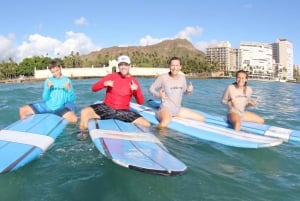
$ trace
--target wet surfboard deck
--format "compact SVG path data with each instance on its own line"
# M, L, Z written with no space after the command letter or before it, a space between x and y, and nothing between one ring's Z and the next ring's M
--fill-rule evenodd
M171 176L174 175L182 175L187 169L186 165L171 154L155 135L149 132L149 130L138 126L134 124L121 121L115 119L101 120L91 119L88 124L89 134L93 142L101 154L121 166L143 172L154 174Z
M291 129L274 126L266 124L261 124L250 122L242 122L241 130L255 134L272 137L279 138L286 142L297 143L295 144L300 143L300 131ZM228 122L226 117L219 116L206 113L202 112L203 111L193 110L199 113L205 117L205 122L211 124L226 128L232 128L232 125ZM155 108L159 108L160 104L160 101L155 99L151 99L146 102L150 105L150 106Z
M14 171L22 167L35 159L39 158L43 153L51 147L55 141L56 138L60 135L67 124L67 121L62 118L58 116L53 114L48 113L46 114L37 114L29 116L23 120L19 120L0 130L0 174Z
M197 121L191 119L174 117L168 126L168 128L178 131L184 134L198 139L203 140L214 142L229 146L243 148L260 148L276 146L282 144L283 140L281 139L259 135L247 132L237 131L232 129ZM157 108L145 106L146 105L139 105L135 103L131 102L130 106L131 110L135 111L139 113L150 122L154 124L158 124L159 123L156 117Z

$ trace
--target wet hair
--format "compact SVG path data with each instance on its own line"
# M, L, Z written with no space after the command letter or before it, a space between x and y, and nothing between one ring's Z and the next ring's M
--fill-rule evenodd
M54 60L50 63L49 69L51 69L55 67L61 67L61 65L58 61Z

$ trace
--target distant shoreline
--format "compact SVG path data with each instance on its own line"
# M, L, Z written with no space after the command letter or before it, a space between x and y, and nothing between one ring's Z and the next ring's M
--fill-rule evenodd
M19 78L15 79L10 79L0 80L0 84L21 83L40 82L41 82L45 80L45 78L35 78L31 77L25 78L27 77L20 79ZM233 79L233 77L223 76L214 77L206 76L188 75L185 76L189 79ZM70 79L75 79L73 80L80 79L88 79L101 78L101 76L88 76L86 77L70 77ZM136 76L134 77L141 78L154 78L157 76ZM251 81L265 81L267 80L252 79L248 79ZM300 82L292 81L286 81L289 83L300 83ZM275 80L274 82L276 82Z
M44 78L40 78L27 77L20 79L21 78L11 79L0 80L0 84L20 83L37 82L43 81L46 79ZM193 75L191 76L187 75L186 77L190 79L228 79L231 77L218 77L200 76ZM89 76L87 77L70 77L70 79L87 79L100 78L102 77L96 76ZM134 77L141 78L154 78L157 76L136 76Z

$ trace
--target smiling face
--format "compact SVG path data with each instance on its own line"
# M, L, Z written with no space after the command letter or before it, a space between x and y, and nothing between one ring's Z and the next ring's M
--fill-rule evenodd
M179 74L180 71L182 66L181 67L181 63L179 59L172 59L169 64L169 65L171 76L175 76Z
M50 70L52 74L55 78L60 78L62 76L61 69L60 65L56 66L55 66L50 69Z
M128 76L129 74L130 66L131 65L125 62L122 62L118 64L119 69L119 73L120 72L122 76Z
M247 80L248 80L248 76L246 72L244 71L239 71L236 75L236 82L238 87L242 87L246 86Z

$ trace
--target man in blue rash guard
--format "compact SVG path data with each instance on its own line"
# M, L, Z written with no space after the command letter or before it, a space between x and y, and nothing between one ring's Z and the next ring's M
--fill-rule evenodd
M61 66L59 62L55 60L51 62L49 69L53 76L46 79L44 83L44 88L42 97L44 101L29 104L21 107L19 110L20 119L24 119L29 115L43 113L53 113L66 119L69 123L76 124L78 119L74 111L75 109L74 100L75 102L75 95L72 82L70 79L65 76L63 76L61 70Z

